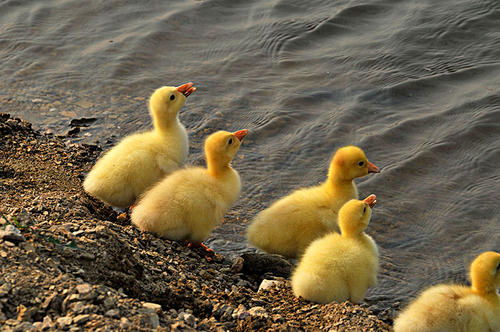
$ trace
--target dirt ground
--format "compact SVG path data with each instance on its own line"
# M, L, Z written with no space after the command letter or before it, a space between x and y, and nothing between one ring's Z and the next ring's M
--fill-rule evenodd
M31 129L31 124L0 112L0 331L58 330L79 331L87 330L108 331L116 330L145 331L155 330L266 331L324 330L339 331L389 331L390 317L376 317L365 307L349 303L318 305L294 297L286 280L291 268L288 262L275 257L243 255L231 261L217 254L210 262L199 252L186 247L181 243L162 239L135 229L127 218L118 218L116 212L85 194L81 187L82 179L101 152L99 146L71 144L64 137L41 134ZM258 291L262 279L275 279L278 286Z

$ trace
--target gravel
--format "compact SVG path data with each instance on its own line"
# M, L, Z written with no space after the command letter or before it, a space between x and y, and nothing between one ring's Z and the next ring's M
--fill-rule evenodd
M349 303L318 305L294 297L287 279L293 266L290 262L275 256L246 254L231 260L217 254L208 262L202 252L188 248L181 243L162 239L148 233L141 232L130 224L129 217L119 217L115 211L85 194L81 187L82 180L101 152L99 146L69 143L65 137L35 132L29 123L0 112L0 189L2 196L0 203L0 331L60 330L73 331L93 330L100 331L116 330L145 331L197 330L204 331L254 331L321 330L350 331L388 331L391 317L377 317L364 305L356 305Z

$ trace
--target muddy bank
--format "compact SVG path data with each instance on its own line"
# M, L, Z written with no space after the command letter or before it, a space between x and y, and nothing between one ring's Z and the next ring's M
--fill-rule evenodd
M33 130L30 124L0 113L0 291L0 324L2 331L55 330L79 331L84 330L224 330L238 331L257 330L343 330L387 331L390 317L377 317L364 306L353 305L349 303L318 305L294 298L285 279L291 267L286 261L261 260L249 255L230 260L218 255L208 262L202 254L176 242L160 239L150 234L140 232L126 219L120 219L114 211L88 196L81 190L81 181L101 151L98 146L73 144L61 136L43 135ZM278 280L278 286L257 291L263 278Z

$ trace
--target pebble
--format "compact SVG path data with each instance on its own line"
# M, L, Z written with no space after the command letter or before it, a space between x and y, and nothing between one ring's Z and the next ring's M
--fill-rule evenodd
M268 317L268 314L264 308L259 306L257 306L249 309L248 312L251 316L256 316L266 318Z
M72 318L70 317L59 317L56 321L56 322L59 327L63 329L69 326L72 322Z
M258 291L259 292L262 290L268 290L279 285L281 283L282 283L281 281L264 279L259 286Z
M19 324L13 329L14 332L18 332L30 331L36 328L35 327L31 322L23 322Z
M153 303L149 302L145 302L144 304L143 302L143 307L149 309L150 309L158 313L160 313L162 310L162 308L160 304Z
M120 320L120 328L124 329L128 329L130 326L130 322L126 317L122 317Z
M118 309L112 309L108 310L105 314L105 316L112 317L112 318L116 318L120 317L120 313Z
M85 284L81 284L76 286L76 290L77 290L79 294L87 294L91 292L92 290L92 286L90 284L86 283Z
M10 224L6 226L4 230L0 230L0 239L3 239L4 241L21 242L27 241L26 240L24 236L23 236L19 230L13 225Z
M182 312L178 315L178 319L180 319L187 323L190 326L195 328L196 320L195 316L189 313L183 312Z
M73 322L78 325L80 325L84 324L91 319L91 316L88 314L82 314L80 315L76 315L78 316L74 317Z

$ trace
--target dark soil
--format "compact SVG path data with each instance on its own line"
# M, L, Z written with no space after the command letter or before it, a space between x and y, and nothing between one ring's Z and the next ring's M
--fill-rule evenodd
M41 134L31 129L31 124L0 112L0 230L17 228L21 234L0 239L0 331L61 330L77 331L90 330L218 330L222 331L279 330L389 331L388 317L377 318L366 307L348 303L321 305L310 303L294 297L286 280L291 268L289 262L273 257L247 254L230 261L217 254L209 262L202 253L185 247L182 243L161 239L151 234L141 232L131 225L127 218L118 218L117 213L84 193L81 187L82 179L101 152L99 146L72 144L64 137ZM271 279L273 274L278 282L278 287L257 291L263 278Z

